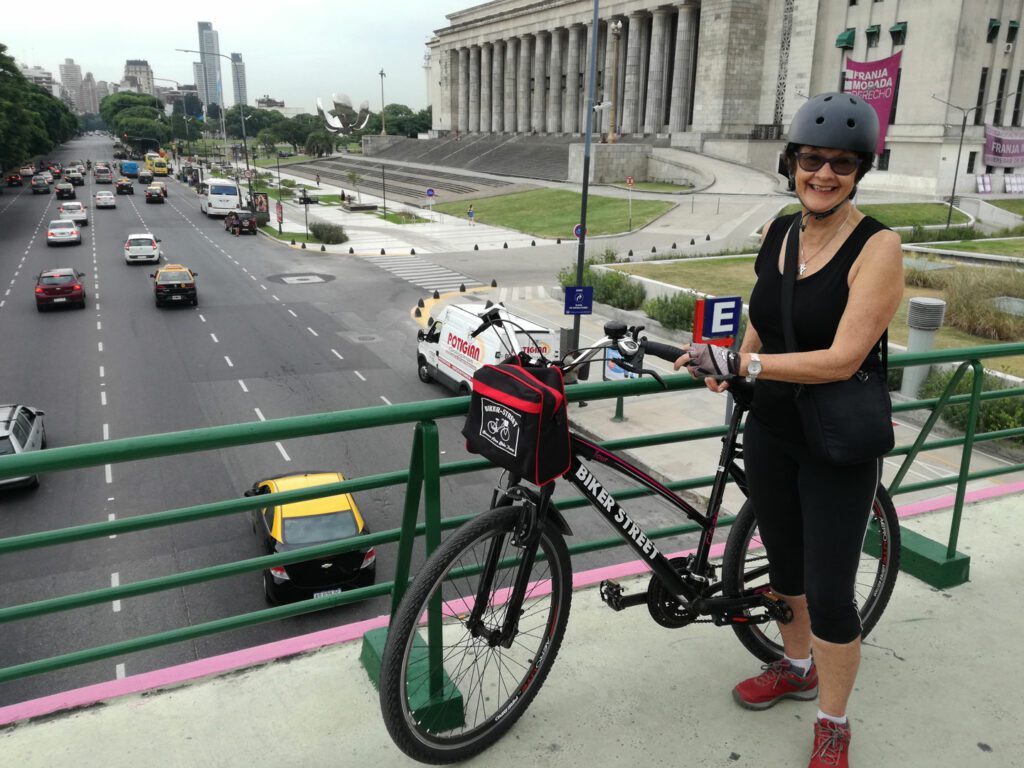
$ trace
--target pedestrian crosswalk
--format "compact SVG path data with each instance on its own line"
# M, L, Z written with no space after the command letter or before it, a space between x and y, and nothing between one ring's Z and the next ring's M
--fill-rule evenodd
M368 261L400 278L422 288L432 291L436 290L440 292L459 290L463 286L467 288L482 286L481 282L454 271L414 256L398 257L381 256L367 258Z

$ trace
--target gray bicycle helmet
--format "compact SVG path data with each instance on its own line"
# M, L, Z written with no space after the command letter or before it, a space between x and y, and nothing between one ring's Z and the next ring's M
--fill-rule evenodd
M808 100L795 114L791 123L788 140L791 144L831 148L869 154L875 154L879 133L879 122L875 110L859 97L849 94L831 92L817 95Z

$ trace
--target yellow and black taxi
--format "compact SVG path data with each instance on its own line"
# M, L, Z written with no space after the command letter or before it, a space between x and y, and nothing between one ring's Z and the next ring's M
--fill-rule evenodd
M182 304L189 303L193 306L197 306L198 302L195 278L198 273L181 264L167 264L150 275L154 281L154 293L156 306L161 307L167 304Z
M145 203L159 203L163 204L165 196L160 186L153 184L147 186L145 190Z
M116 194L127 194L134 195L134 185L131 179L124 177L117 179L115 188Z
M250 512L252 527L267 554L277 554L318 544L344 540L367 535L369 530L351 494L343 493L294 503L256 508ZM342 553L271 568L263 572L264 596L268 603L275 604L291 599L316 598L337 594L345 590L372 585L375 580L375 547L367 546ZM306 473L281 475L257 481L244 495L251 496L304 489L320 485L344 481L344 475L334 471L311 471Z

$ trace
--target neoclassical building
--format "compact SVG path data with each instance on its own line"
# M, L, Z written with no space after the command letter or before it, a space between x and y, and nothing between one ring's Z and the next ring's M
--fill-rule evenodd
M865 185L947 195L953 179L964 110L969 111L957 184L958 191L973 188L977 173L1014 174L1014 166L984 164L985 125L1021 130L1024 57L1016 37L1024 12L1022 0L601 0L596 40L595 139L625 136L630 143L645 137L774 170L789 121L808 94L843 88L849 61L872 62L901 53L885 147ZM429 40L429 82L436 135L499 134L583 135L594 11L592 0L494 0L447 16L450 23Z

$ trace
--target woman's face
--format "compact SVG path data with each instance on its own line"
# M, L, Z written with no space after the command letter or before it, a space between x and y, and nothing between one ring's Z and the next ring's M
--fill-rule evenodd
M852 173L844 175L835 172L831 164L822 162L822 158L839 161L857 161L857 154L849 151L803 145L799 148L795 162L795 190L799 198L807 210L817 213L826 211L838 205L849 197L856 182L856 167ZM812 167L819 164L820 168L811 171L805 170L803 166Z

